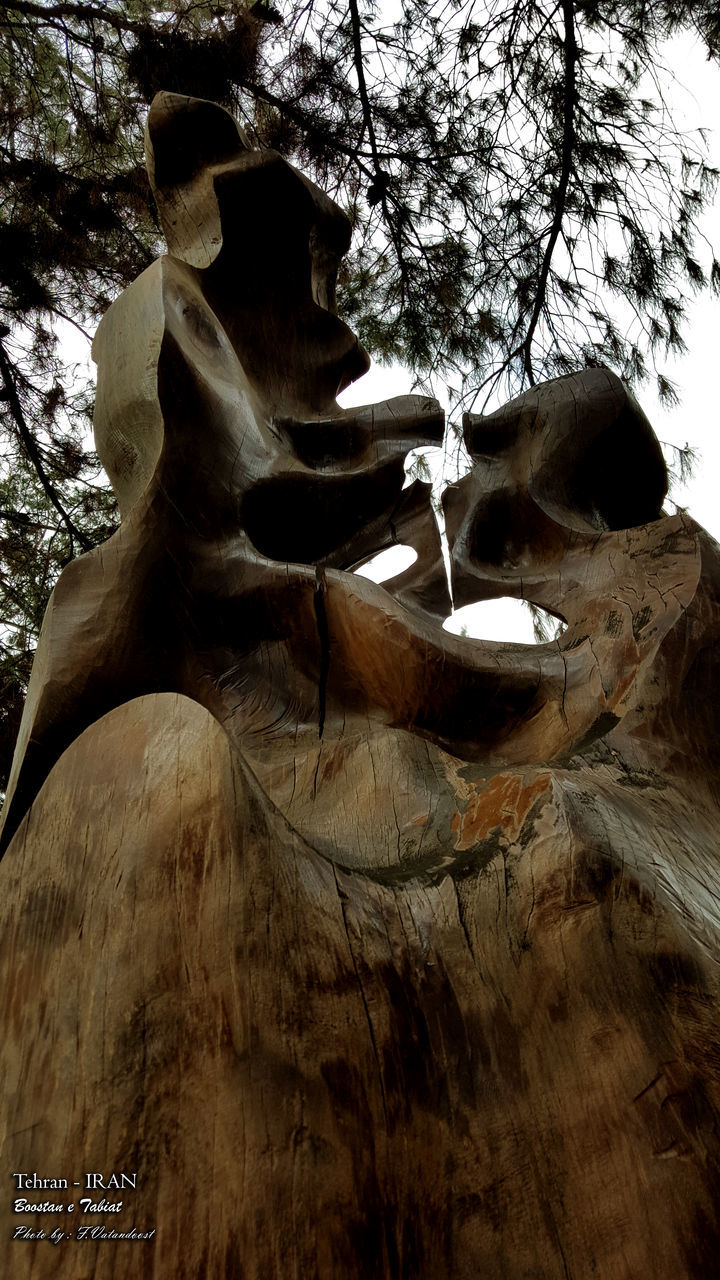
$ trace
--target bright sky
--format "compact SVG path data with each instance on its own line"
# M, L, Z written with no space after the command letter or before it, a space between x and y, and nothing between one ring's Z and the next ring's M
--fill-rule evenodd
M661 441L682 447L688 444L698 453L693 475L687 485L673 484L668 509L673 510L673 503L684 508L720 542L720 299L706 294L699 299L689 295L686 330L687 354L667 364L665 371L677 387L681 404L668 410L658 400L652 383L635 394ZM677 67L679 80L692 87L692 93L678 85L673 96L677 118L690 129L701 125L706 128L710 162L720 169L720 71L707 63L699 47L683 39L668 50L668 62ZM449 629L458 630L464 624L468 634L489 639L533 642L532 623L528 611L517 601L495 601L464 608L454 619ZM374 365L368 374L339 397L343 405L363 404L412 391L412 376L400 366L385 368ZM720 191L713 208L704 218L701 229L720 259ZM398 570L384 562L379 580Z

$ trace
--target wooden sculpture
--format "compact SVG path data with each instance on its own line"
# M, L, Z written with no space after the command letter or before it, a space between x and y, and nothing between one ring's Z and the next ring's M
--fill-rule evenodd
M666 473L653 431L627 389L607 370L591 370L536 387L493 415L466 419L473 471L445 495L455 603L509 595L535 602L568 624L556 641L535 647L454 638L440 626L451 606L427 485L403 486L407 451L442 439L443 417L435 401L415 396L342 412L334 396L367 368L367 356L332 308L336 269L351 234L341 210L275 153L253 150L230 116L216 105L161 93L148 118L148 167L169 250L112 305L98 331L97 445L124 517L114 538L66 567L47 610L4 812L2 881L4 1273L20 1280L214 1279L635 1280L714 1276L720 1256L720 1050L717 1033L720 915L716 865L718 730L715 651L720 633L718 548L686 514L663 515ZM417 563L381 587L351 571L395 541L416 547Z

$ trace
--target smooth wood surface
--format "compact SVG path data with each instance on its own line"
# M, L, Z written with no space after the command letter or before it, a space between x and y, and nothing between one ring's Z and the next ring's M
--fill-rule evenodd
M349 242L349 223L328 198L272 152L254 152L227 113L212 104L159 94L148 123L149 169L169 249L107 312L94 343L99 372L95 435L124 516L118 534L65 569L47 609L3 817L0 910L2 1225L5 1274L21 1280L289 1280L699 1280L716 1275L720 1253L720 1126L718 829L720 550L686 513L665 514L666 468L648 420L618 377L599 368L546 383L464 429L473 470L444 497L455 604L508 595L538 604L567 624L556 640L539 646L469 641L441 629L450 601L428 485L403 486L407 452L443 438L438 404L418 395L342 412L334 396L368 364L355 336L333 312L336 267ZM58 1227L51 1212L12 1213L14 1170L78 1181L89 1171L138 1173L119 1214L63 1215L63 1230L85 1225L153 1233L147 1240L10 1240L17 1225ZM381 587L352 572L379 550L403 541L419 552L415 565Z

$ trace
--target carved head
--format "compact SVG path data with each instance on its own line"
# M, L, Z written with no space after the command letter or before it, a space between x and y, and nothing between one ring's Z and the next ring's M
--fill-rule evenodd
M563 599L546 586L557 575L567 577L570 564L590 553L600 534L634 528L659 519L667 490L667 473L661 449L649 422L626 386L607 369L592 369L540 384L487 416L465 415L465 443L473 463L472 472L444 494L445 514L453 558L453 586L456 605L497 597L519 595L564 617Z
M240 360L273 414L300 417L336 411L335 396L369 368L369 358L353 333L335 314L335 290L338 265L350 245L351 224L339 207L275 151L254 149L228 112L216 104L162 92L153 101L146 128L147 169L171 256L203 273L202 288L237 349Z

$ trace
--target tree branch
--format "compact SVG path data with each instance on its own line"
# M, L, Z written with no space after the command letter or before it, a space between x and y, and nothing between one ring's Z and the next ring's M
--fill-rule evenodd
M390 237L396 252L400 274L401 307L404 306L406 277L407 271L400 233L394 222L389 206L387 196L388 175L381 169L370 101L365 76L362 50L361 27L357 0L349 0L349 7L353 40L354 63L357 77L364 122L368 134L380 204Z
M562 0L564 35L564 59L563 131L560 178L557 189L552 223L540 270L535 300L527 331L521 346L525 374L531 387L535 382L532 365L531 352L534 334L545 304L548 280L554 251L561 232L565 215L568 186L571 174L575 143L576 69L578 56L574 20L574 9L572 0Z
M28 457L50 502L58 512L69 533L72 545L75 539L85 551L90 550L93 544L87 537L74 523L62 503L56 490L45 469L39 448L26 421L17 389L11 361L0 340L0 372L3 378L6 398Z
M365 126L367 130L376 177L381 179L382 173L379 162L373 119L364 70L361 36L361 28L357 0L349 0L349 7L353 40L354 61Z
M137 34L147 31L147 25L136 21L128 17L122 17L108 8L92 4L74 3L60 3L52 5L44 5L33 3L29 0L4 0L3 9L15 12L42 20L69 17L88 22L96 20L106 23L119 31L129 31Z
M241 85L248 93L285 114L308 133L319 137L333 150L350 157L367 176L371 177L372 173L360 160L360 151L344 143L328 133L327 129L316 124L302 108L290 104L256 82L248 79L242 79Z

